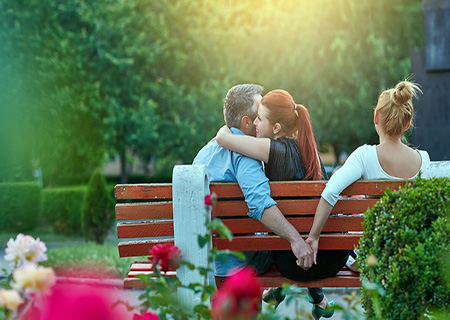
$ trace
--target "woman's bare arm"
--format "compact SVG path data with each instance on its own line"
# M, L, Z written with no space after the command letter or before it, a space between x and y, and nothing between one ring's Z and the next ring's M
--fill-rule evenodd
M216 138L217 143L222 147L241 154L254 159L263 161L268 164L269 155L270 151L270 138L258 138L250 136L245 135L233 134L227 126L223 126L218 132Z
M314 264L316 263L316 259L317 255L319 238L324 225L328 218L333 208L333 206L327 202L322 196L317 207L315 214L314 221L312 226L308 237L306 241L312 248L314 252Z

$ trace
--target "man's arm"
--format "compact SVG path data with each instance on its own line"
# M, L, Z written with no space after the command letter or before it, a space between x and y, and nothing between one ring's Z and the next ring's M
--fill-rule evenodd
M282 238L286 240L291 244L291 248L294 254L297 258L297 264L306 270L312 266L314 253L310 245L306 243L298 232L290 222L283 215L276 205L274 205L264 210L260 221L269 229Z
M249 216L259 220L269 229L290 243L293 252L297 259L297 264L306 269L312 266L314 253L310 246L306 243L295 228L289 222L284 216L278 208L275 201L270 196L270 187L262 167L261 163L257 161L238 154L234 154L235 158L234 164L237 181L243 193L248 206L250 210Z

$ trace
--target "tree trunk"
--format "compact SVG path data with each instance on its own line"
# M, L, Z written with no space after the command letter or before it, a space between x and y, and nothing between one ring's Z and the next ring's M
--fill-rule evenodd
M334 164L334 166L336 166L340 164L339 161L339 159L341 151L337 145L338 144L334 144L332 145L336 160Z
M128 183L128 179L126 165L126 150L124 147L120 153L120 180L121 184L124 184Z

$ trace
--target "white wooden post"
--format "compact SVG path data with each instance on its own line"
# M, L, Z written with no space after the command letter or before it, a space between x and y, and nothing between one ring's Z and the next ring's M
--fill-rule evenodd
M444 177L450 177L450 161L432 161L428 166L422 176L424 178L430 178L437 177L435 178Z
M188 261L196 266L206 267L207 263L209 246L200 248L198 244L198 235L205 235L207 231L205 224L205 213L211 218L211 212L205 208L204 197L210 193L209 188L209 176L207 166L203 165L178 165L174 167L172 180L173 196L173 216L175 244L181 250L184 260ZM197 270L191 271L186 266L182 266L177 270L177 274L182 284L187 285L191 283L203 283L203 278ZM188 306L194 306L200 302L201 297L197 295L191 290L180 288L178 294L181 302ZM207 285L212 285L215 277L211 273L208 278Z

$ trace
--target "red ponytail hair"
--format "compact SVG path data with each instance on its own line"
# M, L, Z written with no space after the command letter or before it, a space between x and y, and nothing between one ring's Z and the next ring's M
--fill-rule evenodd
M262 99L261 103L268 109L268 120L273 124L280 123L282 128L280 133L284 136L292 135L297 136L297 141L301 157L305 171L305 180L318 180L323 177L318 155L317 148L308 111L303 105L297 105L290 94L284 90L273 90L265 95Z
M312 127L308 110L302 105L298 104L296 108L298 115L297 125L298 131L298 135L297 140L300 153L304 167L306 172L305 176L305 180L318 180L323 177L323 175L320 164L318 156L317 147L313 134Z

